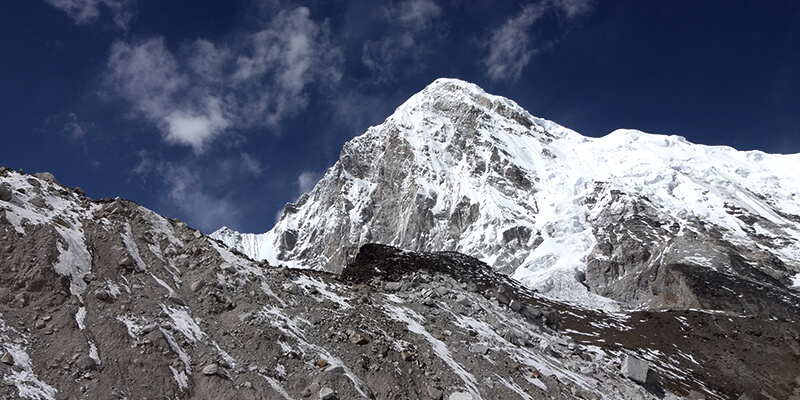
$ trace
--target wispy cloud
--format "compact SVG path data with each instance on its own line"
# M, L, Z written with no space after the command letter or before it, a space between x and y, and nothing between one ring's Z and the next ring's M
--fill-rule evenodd
M322 174L316 172L310 171L305 171L298 176L297 183L301 194L308 193L310 192L321 178Z
M260 175L263 170L260 161L255 158L247 153L241 153L241 162L244 170L250 173L255 176Z
M427 29L442 12L442 10L433 0L407 0L399 3L395 6L387 9L388 18L394 19L407 26L415 30L420 30Z
M559 11L564 13L567 18L574 18L586 14L591 11L594 4L594 0L552 0L552 5Z
M549 13L556 13L570 19L580 16L590 11L592 7L592 0L544 0L525 6L517 16L508 19L501 27L494 30L485 45L488 49L488 54L482 59L482 63L486 70L486 74L493 80L501 80L516 81L520 79L522 72L539 50L532 34L532 28L540 19Z
M93 122L82 120L74 113L59 113L48 117L45 121L42 131L52 133L56 133L63 136L72 141L76 141L84 138L88 132L97 125Z
M523 68L529 63L531 58L538 50L533 47L529 31L534 24L544 13L544 8L539 4L533 4L525 7L520 14L510 19L501 27L493 32L488 44L489 53L483 61L489 77L496 80L505 79L515 81L520 78Z
M390 33L376 40L366 40L362 46L362 63L372 71L375 81L381 83L393 81L399 65L421 67L420 55L428 51L429 44L435 36L431 34L433 26L442 13L442 9L433 0L406 0L384 9L384 22L394 29L388 29ZM416 39L424 36L425 40Z
M230 87L234 105L240 112L240 123L251 126L267 126L274 125L287 115L291 115L307 106L308 96L305 90L308 85L334 86L341 80L343 60L341 49L330 41L328 25L317 23L310 18L310 10L304 6L293 10L281 12L273 19L268 28L248 35L235 60L235 70L230 77Z
M181 165L170 163L162 164L160 173L168 190L168 199L196 224L198 228L207 233L222 225L229 224L237 220L240 216L239 208L229 199L222 197L217 197L204 190L202 186L203 179L197 170Z
M136 153L140 160L138 164L132 171L130 177L146 182L151 187L158 185L161 189L158 200L166 206L168 212L192 222L196 227L208 233L223 225L237 225L243 216L241 206L228 191L220 188L221 184L231 179L231 175L247 168L260 167L257 162L244 156L240 159L232 158L220 160L212 166L197 159L179 161L164 161L157 153L141 150Z
M65 12L79 25L95 22L100 17L102 9L105 9L111 16L115 24L123 30L127 30L130 22L135 15L133 7L138 0L45 0L51 5Z
M341 78L342 58L340 49L330 42L327 26L313 21L307 8L299 7L276 14L262 30L245 34L241 42L216 44L202 38L184 45L176 52L170 52L162 36L141 42L117 42L112 47L105 76L107 95L124 99L132 106L134 114L149 121L159 128L168 143L190 146L197 155L205 150L207 144L230 129L260 127L275 128L282 119L295 114L307 106L309 85L336 85Z

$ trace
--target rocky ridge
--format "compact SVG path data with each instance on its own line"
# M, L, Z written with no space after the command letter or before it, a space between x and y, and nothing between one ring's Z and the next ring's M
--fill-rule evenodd
M251 257L304 268L340 272L364 243L383 243L414 251L456 251L473 256L545 294L596 308L708 309L796 318L800 272L800 185L793 172L800 168L800 155L775 155L693 144L677 136L652 135L632 130L620 130L595 140L530 114L511 100L488 94L473 84L451 79L440 79L409 99L387 121L345 144L339 159L310 193L287 205L277 225L265 234L243 234L224 228L211 235Z
M135 203L120 199L89 200L81 190L62 187L51 175L30 176L2 168L0 172L0 195L0 223L0 369L2 398L52 399L81 398L319 398L434 399L525 398L641 399L654 398L785 398L798 395L797 371L790 366L800 365L797 322L698 312L611 314L553 301L530 290L475 259L456 253L416 253L378 245L364 246L341 275L275 266L251 260L180 222L163 217ZM772 364L757 355L770 354ZM682 345L671 350L669 340Z

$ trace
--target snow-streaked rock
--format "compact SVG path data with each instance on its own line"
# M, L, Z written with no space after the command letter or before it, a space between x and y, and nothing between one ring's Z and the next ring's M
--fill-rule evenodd
M648 292L649 286L614 283L623 275L630 279L660 265L684 265L713 269L761 284L766 276L775 287L788 288L800 271L800 181L795 176L800 167L800 155L776 155L693 144L680 137L649 134L634 130L619 130L600 138L589 138L544 119L534 117L510 100L488 94L473 84L451 79L439 79L401 105L384 123L345 144L339 159L312 191L286 207L275 227L265 234L243 234L224 228L211 235L253 258L303 268L340 271L363 243L377 242L417 251L457 251L474 256L548 295L596 307L616 309L619 301L629 306L691 306L691 294L675 291ZM643 250L631 257L628 248L638 243ZM631 219L646 209L649 221ZM633 224L640 222L652 224L644 231ZM594 262L595 270L587 271L587 265ZM619 244L625 254L613 250Z
M655 399L697 391L711 398L727 398L753 388L777 388L770 396L786 399L793 378L780 373L788 365L798 365L797 324L782 320L690 311L610 314L549 300L473 258L457 253L415 253L379 245L362 246L355 261L339 276L323 272L274 267L242 257L177 220L169 220L130 201L118 199L91 200L63 186L0 168L0 184L9 184L15 194L9 204L0 203L0 373L0 397L34 399L87 398L171 398L299 399L329 387L343 399L423 398L428 393L444 399L455 393L467 393L474 399L515 398L558 398ZM90 256L85 274L60 273L61 254L75 250L54 224L70 230L55 218L80 229L72 233ZM620 376L619 364L627 353L648 361L663 377L655 386L642 386ZM758 368L764 374L739 374L735 371L753 371L763 357L774 362ZM101 290L112 303L86 295ZM400 283L398 291L386 292L386 282ZM490 351L470 352L472 344L485 345ZM75 291L74 279L80 278L86 288ZM30 193L43 200L32 205ZM506 295L508 302L498 302L498 293Z

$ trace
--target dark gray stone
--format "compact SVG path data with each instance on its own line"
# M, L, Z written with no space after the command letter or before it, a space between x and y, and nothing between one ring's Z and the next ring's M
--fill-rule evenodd
M12 191L10 187L6 184L0 184L0 200L8 202L12 199Z

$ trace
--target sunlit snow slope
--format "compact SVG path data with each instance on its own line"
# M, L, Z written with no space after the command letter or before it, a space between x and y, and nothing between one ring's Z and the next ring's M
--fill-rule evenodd
M451 79L439 79L401 105L385 122L344 145L339 160L309 194L287 206L275 227L265 234L243 234L224 228L211 235L251 257L292 266L339 271L353 256L362 243L377 242L420 251L452 250L472 255L527 284L553 296L597 306L616 307L605 296L630 303L643 302L649 297L670 298L667 293L624 295L612 286L618 276L667 263L703 267L724 273L733 251L747 265L758 270L753 279L765 274L787 289L799 280L800 194L800 155L776 155L692 144L680 137L648 134L633 130L619 130L601 138L588 138L547 120L534 117L510 100L488 94L473 84ZM638 242L646 252L631 258L618 252ZM586 267L589 263L606 269L591 273L587 283ZM644 224L629 225L643 215L648 216Z

